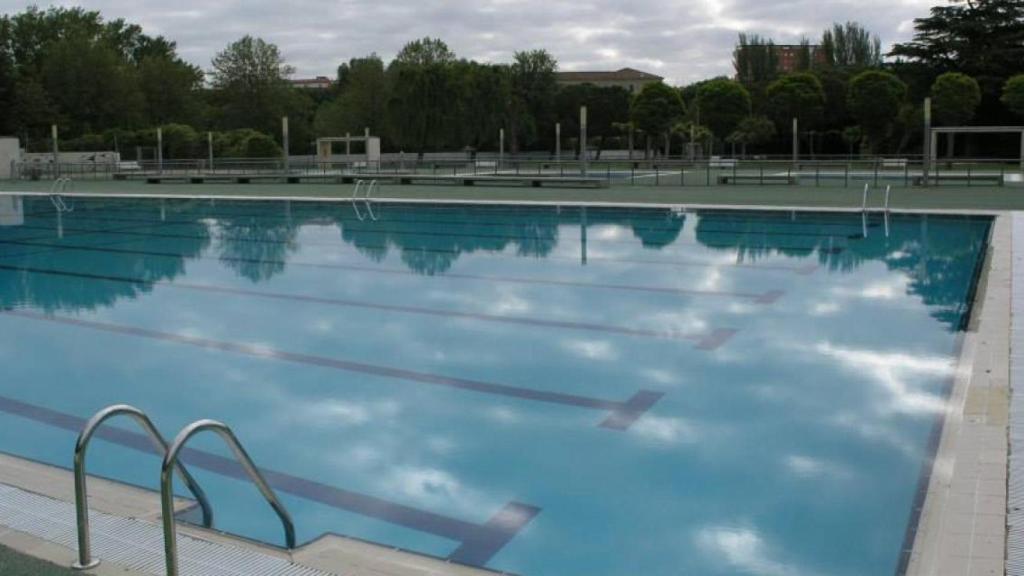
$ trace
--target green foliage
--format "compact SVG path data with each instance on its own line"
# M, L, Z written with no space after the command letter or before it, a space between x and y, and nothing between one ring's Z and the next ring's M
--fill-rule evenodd
M409 149L419 152L441 147L445 141L445 133L455 109L450 94L452 87L452 71L454 63L454 56L443 42L427 38L407 44L387 69L388 84L391 88L387 105L388 128L393 141L400 149Z
M279 157L282 151L279 145L268 135L249 129L240 129L214 135L214 152L217 157L236 158L264 158Z
M859 73L849 83L848 105L851 113L876 151L890 134L893 123L897 118L907 93L906 85L891 73L874 70Z
M621 133L623 125L630 121L631 98L629 92L619 87L598 87L591 84L565 86L556 96L557 121L561 124L563 136L573 136L579 132L579 111L581 106L588 106L588 137L599 139L599 148L603 148L605 139ZM675 104L671 100L666 103L668 109L672 109ZM679 93L671 88L661 85L675 93L677 99Z
M881 44L880 38L876 35L872 35L868 30L858 23L854 22L848 22L844 24L835 23L832 28L825 31L822 36L821 45L824 63L828 66L836 68L859 69L880 67L882 63Z
M776 135L776 130L775 125L769 118L762 116L750 116L742 120L734 132L728 136L727 141L747 145L757 145L766 143L772 140Z
M955 2L931 8L930 16L914 20L915 34L911 42L894 45L891 55L917 65L932 77L947 71L963 72L977 79L983 92L995 97L1007 78L1021 72L1021 64L1024 60L1024 3L1019 0L976 0L969 2Z
M633 100L630 115L631 120L636 127L650 136L667 134L672 127L683 119L686 112L682 99L678 91L666 85L659 83L652 83L645 86Z
M940 75L933 84L931 89L932 103L936 121L941 124L956 126L966 124L972 120L976 110L981 101L981 91L977 82L972 78L964 74L953 72Z
M192 158L204 156L200 151L200 137L196 130L189 126L178 124L169 124L162 127L162 137L164 148L164 158Z
M277 46L247 35L229 45L215 56L212 62L211 79L217 104L221 110L218 124L226 128L252 128L270 133L277 133L281 116L288 115L291 89L285 79L294 71L284 61Z
M777 76L779 64L774 42L770 39L740 32L733 62L737 78L746 86L770 82Z
M772 83L767 89L768 104L776 123L782 130L789 125L793 117L797 118L801 127L809 128L818 124L822 119L825 106L825 95L823 87L818 77L806 72L786 75Z
M318 134L336 136L348 133L361 134L368 126L374 134L383 133L385 117L385 105L389 95L384 63L376 53L364 58L354 58L339 68L338 97L322 105L316 113L315 130Z
M545 50L517 51L509 69L511 94L508 116L511 135L511 150L516 153L522 145L531 145L541 140L543 133L551 130L555 115L554 100L557 89L555 78L556 60Z
M1024 74L1017 74L1009 79L1004 86L1001 98L1001 102L1014 114L1019 117L1024 118Z
M716 137L723 138L732 133L743 119L751 113L751 98L747 90L738 82L726 79L716 79L702 85L698 90L697 105L701 124L709 128Z

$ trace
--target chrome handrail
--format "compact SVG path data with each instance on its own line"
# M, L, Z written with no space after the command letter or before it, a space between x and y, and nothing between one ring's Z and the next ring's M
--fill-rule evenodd
M290 515L259 471L230 428L221 422L206 419L193 422L181 430L166 453L163 461L161 473L161 502L166 568L166 576L178 576L178 564L173 491L173 472L180 452L194 435L207 430L217 433L228 445L250 479L256 486L281 520L285 533L286 548L291 549L295 547L295 536L294 525Z
M866 183L864 187L862 198L862 204L861 209L862 213L867 211L867 203L870 184Z
M364 195L364 199L368 215L372 221L378 221L378 216L374 213L370 199L371 194L379 187L377 179L375 179L370 181L370 183Z
M890 208L889 208L891 189L891 185L887 185L886 187L884 199L884 211L889 214Z
M118 415L129 416L142 427L162 454L166 454L169 445L144 412L130 405L121 404L109 406L99 411L88 420L77 439L74 454L74 468L75 498L78 540L78 559L71 567L81 570L92 568L100 563L99 559L92 558L88 510L86 459L88 445L97 429L107 420ZM213 525L212 511L205 493L183 465L179 464L176 468L190 491L194 495L202 510L203 516L203 524L208 527Z

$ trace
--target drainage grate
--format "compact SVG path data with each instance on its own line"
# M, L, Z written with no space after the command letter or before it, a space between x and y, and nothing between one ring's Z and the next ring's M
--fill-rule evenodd
M1010 368L1011 399L1010 404L1010 446L1007 503L1007 553L1006 576L1024 576L1024 213L1014 212L1012 219L1011 333Z
M329 573L294 564L284 559L237 547L206 541L179 533L178 540L180 572L192 576L330 576ZM119 517L90 510L93 551L97 558L125 567L157 576L165 575L162 529L157 525L139 520ZM75 513L73 504L0 484L0 525L76 550L77 544Z

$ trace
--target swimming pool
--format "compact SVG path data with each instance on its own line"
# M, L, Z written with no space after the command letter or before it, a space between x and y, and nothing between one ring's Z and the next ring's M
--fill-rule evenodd
M989 218L927 215L862 216L846 214L622 208L415 204L359 205L317 202L77 198L72 212L58 213L46 197L23 197L0 209L0 427L0 451L67 467L81 421L108 404L126 402L145 409L168 437L191 420L208 417L230 423L294 515L300 543L333 532L476 566L528 575L811 574L884 574L899 570L912 534L956 353L990 226ZM211 498L219 529L281 545L281 527L214 438L199 437L186 460ZM133 432L105 434L91 450L90 470L96 474L156 489L159 464Z

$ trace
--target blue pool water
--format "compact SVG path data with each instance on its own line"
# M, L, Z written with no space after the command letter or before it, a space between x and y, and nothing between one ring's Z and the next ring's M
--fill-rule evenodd
M219 418L232 426L294 515L300 543L333 532L481 567L534 576L892 574L904 558L966 314L991 221L973 217L893 215L887 227L880 216L813 213L436 205L376 205L372 217L349 204L189 200L77 199L72 212L57 214L47 197L0 198L0 451L68 467L80 422L105 405L126 402L145 409L168 437L196 418ZM241 481L216 437L199 436L187 461L211 498L220 529L280 545L282 530L253 487ZM92 473L156 489L159 463L131 434L107 435L90 450Z

